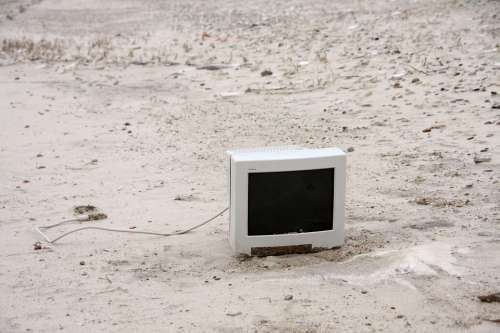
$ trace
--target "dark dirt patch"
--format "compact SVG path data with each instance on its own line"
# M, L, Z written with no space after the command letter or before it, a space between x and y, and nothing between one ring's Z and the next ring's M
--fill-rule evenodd
M74 213L78 215L93 213L97 213L98 211L97 207L96 207L92 205L78 205L80 206L75 206L73 209Z
M294 254L278 256L259 257L241 256L234 257L225 270L227 272L255 272L269 270L279 270L294 267L302 267L321 263L326 261L335 262L341 262L357 255L371 252L376 249L384 247L385 242L383 234L363 229L361 230L350 230L343 246L336 248L323 250L314 248L312 253L304 254Z

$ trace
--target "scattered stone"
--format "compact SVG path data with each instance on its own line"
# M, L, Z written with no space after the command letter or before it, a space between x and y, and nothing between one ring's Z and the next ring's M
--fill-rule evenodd
M87 219L89 221L93 221L105 219L107 218L107 215L103 213L89 213Z
M486 163L484 162L489 162L491 161L491 157L479 156L475 156L474 159L473 158L475 164Z
M124 126L131 126L131 123L127 122L126 123L125 121Z
M347 150L347 152L353 152L354 150L354 148L352 147L348 147Z
M455 199L449 200L443 198L435 197L437 198L431 197L420 197L415 199L415 203L419 205L431 205L434 207L447 207L451 206L456 207L462 207L470 203L469 199L465 201L459 199Z
M289 294L290 295L286 295L284 298L284 300L289 301L293 299L293 295Z
M411 83L414 83L415 84L420 82L420 79L419 78L416 78L412 79Z
M78 263L82 266L86 265L85 264L85 261L81 261Z
M208 70L212 71L224 69L234 68L236 66L232 65L218 64L220 65L206 65L197 67L198 70Z
M492 109L500 109L500 103L495 103L492 105Z
M42 243L38 241L34 243L33 246L34 250L39 250L43 249L42 244Z
M78 206L74 206L73 210L75 214L80 215L89 213L93 213L98 211L97 207L96 207L92 205L82 205Z
M265 70L261 72L261 76L270 76L274 73L270 70Z
M412 224L407 227L411 229L423 231L436 228L448 228L453 227L453 223L452 223L445 221L428 221L430 222L426 222L419 224Z
M482 302L490 303L495 302L499 302L500 304L500 292L496 292L498 293L489 294L489 295L478 296L479 300Z
M175 196L174 200L177 201L192 201L196 200L196 198L193 194L185 195L179 194Z
M363 290L362 289L361 294L366 294L369 292L367 290Z
M431 199L426 197L422 197L415 199L415 202L419 205L429 205L431 203Z
M438 129L446 127L446 125L442 124L438 125L434 125L430 127L423 129L422 132L426 133L430 132L434 129Z
M234 313L226 313L227 316L234 317L238 316L242 314L242 312L236 312Z

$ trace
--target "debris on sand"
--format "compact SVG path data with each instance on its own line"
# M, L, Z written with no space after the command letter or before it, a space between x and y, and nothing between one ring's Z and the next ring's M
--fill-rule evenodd
M242 314L242 312L235 312L233 313L226 313L227 316L234 317L238 316Z
M106 219L108 216L104 213L100 212L98 208L96 206L90 205L82 205L78 206L75 206L73 209L75 215L86 215L79 221L94 221Z
M434 207L446 207L450 206L457 207L462 207L468 204L469 204L469 200L464 201L459 199L455 199L449 200L443 198L435 197L417 197L414 202L419 205L431 205Z
M495 302L499 302L500 304L500 292L496 292L498 293L493 293L488 295L478 296L479 300L482 302L491 303Z
M179 194L175 196L174 200L177 201L193 201L197 199L194 194L182 195L184 194Z
M90 213L94 213L98 211L97 207L96 207L92 205L78 205L80 206L75 206L73 209L74 213L78 215L86 214Z
M495 323L500 324L500 319L486 319L487 321Z
M474 160L473 158L475 164L486 163L484 162L489 162L491 161L491 157L479 156L474 156Z
M38 241L33 244L34 250L42 250L43 248L42 243Z
M426 133L430 132L434 129L440 129L446 127L446 125L442 124L438 125L434 125L429 127L422 130L422 132Z
M214 71L218 70L234 68L239 67L239 65L237 64L214 64L210 65L204 65L196 67L196 69L201 70L205 70Z
M108 217L106 214L102 213L90 213L92 214L88 214L88 216L87 220L90 221L95 221L105 219Z
M261 75L262 77L269 76L270 76L274 73L270 70L267 70L267 69L263 71L262 70Z

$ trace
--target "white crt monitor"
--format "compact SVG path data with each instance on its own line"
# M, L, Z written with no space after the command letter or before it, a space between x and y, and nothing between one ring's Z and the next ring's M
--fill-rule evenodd
M268 251L274 249L303 249L307 252L316 248L329 248L341 246L344 241L344 213L346 173L346 157L344 152L337 148L310 149L294 148L267 148L251 150L238 150L228 151L229 159L229 190L230 222L229 237L233 251L237 254L259 255L263 253L280 253L280 251Z

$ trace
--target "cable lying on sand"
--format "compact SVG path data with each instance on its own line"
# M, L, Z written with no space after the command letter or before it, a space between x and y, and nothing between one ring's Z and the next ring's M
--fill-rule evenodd
M99 230L104 231L125 233L140 234L162 236L166 237L171 236L186 234L207 224L223 214L230 208L227 207L214 216L203 222L188 229L171 233L162 233L121 229L110 228L90 226L78 228L65 233L51 240L42 230L47 230L67 223L74 222L86 222L94 220L100 220L108 217L104 214L100 213L94 214L90 214L84 217L67 220L50 225L37 227L35 229L47 242L53 244L63 238L69 235L80 231L87 230Z

